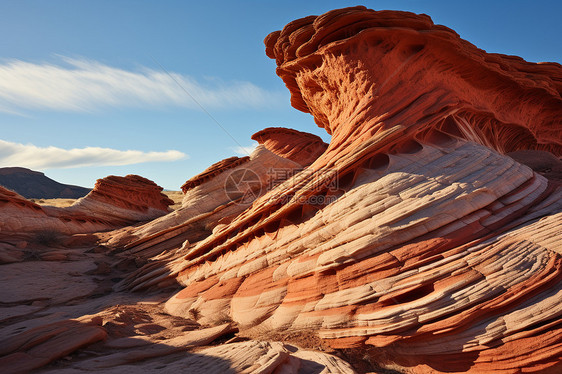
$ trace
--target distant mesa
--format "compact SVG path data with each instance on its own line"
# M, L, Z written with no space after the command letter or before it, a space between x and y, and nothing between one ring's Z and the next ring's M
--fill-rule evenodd
M43 173L20 167L6 167L0 169L0 185L16 192L27 199L33 198L52 199L58 198L77 199L85 196L92 190L84 187L64 184L58 182L48 177Z

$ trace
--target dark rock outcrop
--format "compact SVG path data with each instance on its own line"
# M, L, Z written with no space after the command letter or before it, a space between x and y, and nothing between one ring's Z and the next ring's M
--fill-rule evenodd
M89 193L90 189L73 185L61 184L48 177L43 173L20 167L8 167L4 168L0 168L0 185L13 191L26 198L49 199L61 198L76 199L83 197Z

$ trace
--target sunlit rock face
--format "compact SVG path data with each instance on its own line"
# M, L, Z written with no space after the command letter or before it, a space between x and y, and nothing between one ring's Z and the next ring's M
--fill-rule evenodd
M174 277L186 287L165 304L171 314L195 317L200 323L215 324L231 319L250 335L258 333L311 331L336 348L353 348L410 368L414 372L560 370L562 349L562 234L562 191L557 184L504 154L522 150L539 150L552 153L556 160L562 152L562 67L554 63L531 64L517 57L489 54L461 39L453 30L432 23L428 16L394 11L377 12L357 6L297 20L265 38L267 55L277 61L277 72L291 92L293 107L312 114L317 124L333 136L325 152L301 172L254 201L252 206L190 248L182 259L166 264L166 271L148 269L134 287L140 287L154 277Z
M254 200L308 165L322 154L327 146L318 136L291 129L281 128L266 128L251 137L260 144L249 156L228 158L212 165L203 172L187 181L182 187L184 195L181 207L167 215L140 226L125 228L99 236L107 247L124 250L124 255L131 255L149 258L163 252L168 254L166 261L186 251L191 245L209 236L213 230L228 224L231 220L249 207ZM180 251L174 251L180 246Z
M83 210L111 222L129 224L137 222L151 220L169 212L169 206L173 204L172 200L162 193L163 188L148 179L135 175L128 175L124 177L112 176L97 180L93 190L84 198L79 200L69 208L72 211L78 211Z
M40 207L7 190L0 189L0 245L1 277L0 334L0 367L10 373L43 368L48 372L145 372L189 370L195 372L352 373L354 369L342 359L310 348L338 349L358 369L354 359L419 373L445 372L506 373L529 372L559 373L562 369L562 166L562 66L554 63L528 63L517 57L485 53L424 15L354 7L299 19L265 38L266 54L277 61L277 72L290 90L293 107L312 114L317 124L333 136L329 145L313 135L282 128L267 128L251 137L260 144L250 156L222 160L183 184L183 207L167 213L168 200L157 186L138 176L100 180L92 193L68 209ZM22 258L28 238L41 227L69 234L88 233L102 245L84 244L76 234L66 249L35 248L31 259ZM73 352L88 345L87 350L68 357Z
M322 139L315 135L286 128L277 127L275 128L267 128L252 135L252 139L263 145L269 150L277 155L291 160L298 163L303 167L309 166L313 162L325 151L328 146Z
M161 193L162 189L153 182L140 176L129 175L125 177L110 176L97 181L94 188L89 194L75 202L72 206L63 208L47 206L41 206L7 189L0 187L0 215L4 218L0 226L0 237L6 236L27 237L48 231L64 235L91 233L125 226L142 221L148 221L168 213L169 207L173 202Z

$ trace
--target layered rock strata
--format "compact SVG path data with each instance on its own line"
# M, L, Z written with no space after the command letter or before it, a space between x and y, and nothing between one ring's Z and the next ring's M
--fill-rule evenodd
M240 158L236 157L229 158L216 163L200 174L187 181L182 187L185 194L181 207L173 212L141 226L126 228L102 236L103 243L108 247L124 251L129 255L139 256L146 258L181 247L178 253L182 253L194 243L203 239L219 226L228 224L230 220L248 208L254 200L301 170L322 154L327 146L318 136L291 129L279 128L267 128L255 134L251 137L260 144L250 156ZM167 262L170 257L163 257Z
M83 198L77 200L72 206L63 208L38 205L7 189L0 187L0 215L4 218L0 224L0 238L28 238L39 235L53 234L68 235L98 232L112 229L143 221L147 221L168 213L168 208L173 202L161 193L162 189L153 182L136 175L129 175L125 177L111 176L98 180L93 190Z
M322 139L315 135L291 129L278 127L276 128L267 128L252 135L252 139L263 145L272 152L282 157L287 158L298 163L303 167L309 166L313 162L327 149L328 145L322 141Z
M171 370L298 373L303 372L354 372L350 365L335 356L268 340L297 341L306 347L338 350L370 363L390 364L415 373L472 372L476 373L559 372L562 368L562 189L558 174L562 149L562 66L554 63L531 64L517 57L487 54L424 15L353 7L296 20L265 38L266 54L277 62L277 72L289 88L293 107L312 114L317 124L333 136L329 147L316 137L286 129L270 128L253 135L260 144L249 158L230 158L217 163L185 184L183 208L145 224L97 236L103 247L68 250L59 265L43 271L64 280L80 272L62 272L67 260L85 275L69 306L61 281L54 298L41 298L37 290L26 286L24 296L6 287L5 321L18 321L0 329L7 338L0 341L0 365L10 371L39 368L89 344L89 351L52 364L55 372ZM116 254L147 259L148 263L128 275L117 265L104 267L99 260ZM14 194L3 192L4 207L21 207L8 213L18 218L24 208L42 215L37 208ZM10 264L6 284L28 284L13 277L25 277L21 264ZM98 299L75 301L94 294L97 281L104 291ZM148 290L155 301L125 290ZM170 298L167 293L176 282L183 287ZM18 252L13 248L3 257L16 258ZM9 224L10 232L30 229ZM200 348L225 338L225 344ZM44 261L62 258L56 252Z
M265 39L267 55L277 60L277 71L291 92L293 107L312 114L317 124L333 135L329 148L302 173L254 202L253 206L189 250L182 260L167 265L167 273L186 287L166 304L168 312L179 315L196 314L201 322L212 323L231 318L251 335L252 331L315 331L332 347L370 350L418 372L545 370L559 370L562 351L561 288L562 282L561 191L558 185L502 154L527 149L549 151L559 157L562 150L562 68L556 63L532 64L515 57L485 53L457 36L452 30L433 24L427 16L398 12L376 12L357 6L295 21Z

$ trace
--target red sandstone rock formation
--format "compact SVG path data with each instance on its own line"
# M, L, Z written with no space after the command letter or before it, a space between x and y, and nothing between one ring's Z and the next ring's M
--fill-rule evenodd
M532 64L515 57L484 53L443 26L433 25L429 17L400 12L375 12L357 6L295 21L265 39L267 54L278 62L277 72L291 90L293 107L313 114L317 124L333 135L327 151L295 179L254 202L253 206L191 249L182 260L167 266L169 273L187 287L167 303L168 312L179 315L197 312L199 322L211 323L230 318L246 331L315 331L332 347L361 349L382 355L417 372L473 371L554 370L560 367L562 322L559 316L562 293L561 189L528 168L501 154L522 149L546 150L560 156L562 149L562 67L553 63Z
M552 181L562 182L562 160L556 157L552 154L544 151L528 150L521 150L507 154L513 159L523 164L528 166L535 171Z
M277 72L292 93L291 102L295 108L313 114L317 124L341 141L351 135L354 140L367 129L372 133L381 133L397 125L403 126L402 136L427 130L428 126L439 128L458 137L474 141L503 152L509 152L521 149L536 149L547 150L559 155L562 151L560 139L560 94L562 90L562 76L560 65L556 63L529 63L518 57L487 53L463 40L452 30L440 25L434 25L428 16L404 12L386 11L376 12L357 7L327 13L318 17L313 16L292 22L282 30L270 34L266 39L266 53L278 63Z
M122 226L136 222L151 220L169 212L169 206L173 204L172 200L162 193L162 188L151 181L145 178L135 175L128 175L124 177L112 176L97 180L93 190L84 198L77 201L69 210L74 211L85 210L91 214Z
M212 165L201 173L193 177L184 183L181 188L184 194L189 190L211 179L226 170L239 166L248 161L249 161L250 157L249 156L243 157L238 157L234 156L220 161Z
M308 165L325 151L327 145L317 136L287 128L269 128L255 134L251 137L260 144L251 156L241 158L233 157L217 162L200 174L187 181L182 187L185 194L182 206L174 212L141 226L126 228L99 236L106 246L117 249L125 249L124 255L132 255L147 258L181 247L179 251L171 255L178 256L194 243L199 241L211 234L212 230L225 224L250 206L252 202ZM251 188L242 193L245 185ZM170 257L165 257L160 260L169 261ZM139 281L132 274L133 282Z
M267 128L252 135L252 139L263 145L272 152L282 157L287 158L299 163L304 167L308 166L318 158L326 149L329 146L321 140L318 136L312 134L306 133L291 129L283 128Z
M173 202L161 193L162 188L147 179L133 175L122 177L111 176L98 180L93 190L86 196L78 200L70 207L62 208L38 205L9 190L0 187L0 215L3 219L0 225L0 238L13 242L15 238L24 239L37 239L41 241L40 236L48 234L67 235L90 233L108 230L142 221L146 221L168 213L168 208Z
M33 318L32 330L20 332L16 323L1 330L14 339L1 342L0 363L16 370L20 361L34 368L105 336L108 340L76 360L56 368L76 372L98 369L123 370L134 358L145 370L191 368L207 373L226 363L236 370L297 373L313 363L330 372L353 372L351 367L337 357L278 343L247 341L210 347L159 361L157 357L191 349L239 329L236 339L289 340L318 347L323 344L374 362L398 364L411 372L537 372L556 373L562 369L562 190L556 174L562 149L562 67L554 63L531 64L516 57L486 53L458 37L454 31L432 23L428 16L353 7L297 20L266 37L266 53L277 61L277 71L291 92L293 107L312 114L316 122L333 136L327 149L316 137L280 129L267 129L253 136L261 144L247 161L232 158L219 162L186 184L182 209L137 227L129 227L102 238L105 245L149 262L122 281L117 288L166 290L178 281L184 288L166 301L164 315L157 301L146 299L135 305L132 293L118 293L119 307L109 295L64 309L65 282L51 281L56 295L46 300L38 297L39 291L31 288L2 297L9 301L8 320L48 310L56 321ZM74 274L102 274L114 279L121 266L92 266L105 254L81 249L68 253L50 253L48 259L64 255L75 270L65 275L58 267L40 268L54 279L67 279ZM299 171L261 189L272 166ZM84 275L72 298L91 296L97 279ZM261 183L245 183L239 194L229 195L228 189L243 179L249 169ZM5 284L15 285L23 263L11 264ZM4 205L38 210L13 195ZM83 339L70 338L68 331L88 331ZM547 151L553 156L536 158ZM91 309L102 310L88 317Z

